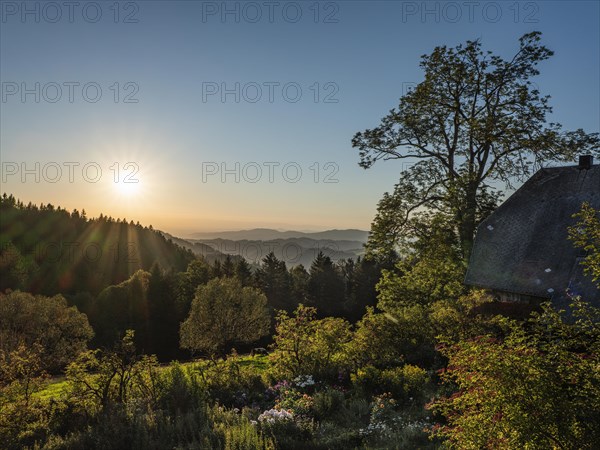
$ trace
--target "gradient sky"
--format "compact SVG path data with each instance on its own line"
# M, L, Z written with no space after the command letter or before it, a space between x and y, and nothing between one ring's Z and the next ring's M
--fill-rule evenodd
M391 190L404 163L397 161L383 162L366 171L358 167L358 154L349 144L354 133L375 125L397 102L405 89L423 78L418 59L437 45L454 46L466 40L480 38L486 48L509 58L516 51L520 35L535 30L543 31L543 41L556 55L542 64L537 83L543 93L551 95L554 111L551 120L590 132L600 131L600 2L545 1L531 2L410 2L347 1L333 2L241 2L155 1L123 2L85 2L70 7L62 2L26 2L27 13L20 2L1 1L0 74L3 95L0 106L1 191L11 193L26 202L47 203L86 210L89 216L103 214L130 219L182 236L197 231L262 227L308 230L352 228L368 229L383 192ZM240 98L209 94L209 89L225 85L232 90L240 82ZM123 184L123 178L137 166L137 184ZM33 89L40 83L38 104L33 93L22 98L22 88ZM69 179L68 163L79 163L73 167L73 183ZM221 164L232 170L222 181ZM34 171L22 179L22 164ZM299 85L303 95L292 103ZM93 103L98 85L103 95ZM263 95L254 102L259 84ZM262 167L262 175L257 177L256 166ZM240 13L223 14L223 8ZM239 183L234 179L238 162ZM273 90L272 103L269 98L269 84ZM69 82L74 94L69 100Z

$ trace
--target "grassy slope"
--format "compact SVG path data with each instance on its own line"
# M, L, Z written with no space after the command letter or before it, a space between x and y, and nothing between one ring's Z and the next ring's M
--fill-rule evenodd
M57 376L49 379L41 390L33 394L34 397L46 400L52 398L58 398L67 391L68 383L64 376ZM252 366L262 371L267 369L269 365L268 356L258 355L256 356L240 356L239 361L240 366ZM185 367L191 367L200 368L211 363L206 360L182 363L181 365Z

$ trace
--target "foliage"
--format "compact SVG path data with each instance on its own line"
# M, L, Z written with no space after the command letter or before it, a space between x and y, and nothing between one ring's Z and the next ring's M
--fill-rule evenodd
M21 398L9 402L1 401L0 406L0 441L5 449L10 450L15 449L32 448L36 442L44 441L48 438L50 429L56 412L56 406L51 402L47 402L36 399L26 402Z
M289 271L291 279L291 286L292 296L294 299L294 308L301 303L305 304L307 300L307 289L308 287L309 275L305 268L301 263L299 265L292 267ZM293 308L288 311L289 312L293 311Z
M179 324L186 318L188 311L183 309L182 305L178 303L177 282L173 274L163 271L158 264L154 264L150 271L147 294L147 322L140 327L145 334L138 339L136 335L136 344L145 354L155 354L160 360L168 361L182 356L179 350Z
M235 265L234 273L236 278L238 279L243 286L248 286L252 285L252 272L250 264L243 258L240 258L238 262Z
M600 212L591 207L587 202L582 205L581 211L573 216L580 220L577 224L569 229L569 236L576 247L583 250L588 253L582 264L584 268L585 273L590 275L595 283L600 281Z
M252 437L262 438L249 427L248 421L238 417L234 420L217 408L212 409L206 406L204 389L199 378L193 371L184 369L177 364L160 371L154 358L137 355L133 346L133 333L127 333L116 350L82 354L81 360L70 365L68 372L68 395L63 399L53 399L49 402L60 406L52 421L46 421L44 430L49 436L38 433L36 441L46 448L81 449L128 448L134 449L193 448L234 448ZM53 410L46 403L43 408L47 411Z
M0 273L2 273L0 280L0 292L4 292L8 289L12 289L21 290L25 288L29 280L37 269L36 265L32 257L24 257L16 246L10 240L3 242L0 238Z
M436 362L435 337L441 333L446 333L446 329L469 314L466 308L461 308L461 298L467 290L463 284L465 269L455 241L446 238L451 232L444 228L443 224L436 222L426 235L409 243L412 248L409 254L397 260L393 268L383 269L381 277L376 287L378 294L377 308L383 312L380 316L369 311L358 324L353 345L356 349L354 353L364 364L373 364L379 367L396 366L402 360L429 368ZM376 344L369 348L371 342Z
M311 375L306 377L297 377L292 383L284 382L277 383L272 389L276 394L275 405L275 409L287 411L296 416L310 416L313 405L313 398L309 393L315 385Z
M384 270L377 287L379 294L379 308L389 311L403 305L410 305L414 304L429 305L436 301L457 298L465 292L465 288L462 282L464 275L464 268L458 259L448 257L436 258L431 255L419 256L400 261L396 264L395 271Z
M273 309L291 311L294 309L294 299L292 295L292 282L291 277L287 270L285 262L277 258L272 251L263 258L262 263L255 273L255 284L263 291L267 298L269 307Z
M21 345L15 350L9 353L0 352L0 441L4 449L18 449L34 447L37 442L44 442L52 438L52 432L58 428L61 415L65 409L63 403L54 399L39 395L46 378L42 358L44 350L40 344L36 343L30 346Z
M3 448L18 448L24 444L31 444L37 439L45 436L52 413L52 409L47 402L40 401L35 395L42 386L46 376L42 358L44 349L38 342L28 346L21 343L18 347L10 351L0 350L0 440L3 444Z
M370 307L364 316L356 325L352 340L349 345L348 351L354 369L368 365L375 365L379 367L386 367L400 364L404 359L404 355L403 336L399 333L394 321L390 320L390 317L380 313L375 313L374 308Z
M383 195L373 224L365 258L337 262L320 252L308 270L299 265L289 270L271 251L257 267L231 255L215 259L213 265L178 247L150 228L104 217L88 220L84 212L26 205L5 195L0 203L0 290L18 288L47 293L61 292L86 315L96 330L95 350L85 351L92 332L84 316L59 296L47 298L15 291L0 296L0 441L5 448L86 449L122 448L139 449L190 448L213 449L375 449L438 448L442 439L449 448L592 448L600 440L599 311L576 299L571 322L548 306L525 323L487 315L491 300L483 291L467 291L462 283L476 225L497 205L496 182L524 179L530 172L532 157L540 161L566 161L580 151L598 148L598 135L563 132L558 124L546 124L549 104L530 83L539 63L552 56L536 32L522 36L518 53L510 61L483 51L478 40L455 48L438 47L421 61L426 77L377 128L354 136L364 168L381 159L410 159L418 162L403 174L393 193ZM584 204L569 237L586 253L585 270L600 280L600 222L596 211ZM273 311L277 311L270 356L239 356L236 352L262 338L259 346L267 346ZM157 362L183 356L177 346L207 354L211 359L160 367ZM66 379L41 390L48 370L60 370L67 362ZM103 256L91 262L77 253L77 246L98 248ZM35 247L71 252L57 260ZM439 422L434 426L423 403L435 395L430 406ZM143 246L122 247L126 239ZM443 382L437 387L436 368Z
M345 311L345 315L352 323L356 323L366 312L367 308L375 306L377 302L377 295L376 286L380 278L382 270L385 267L373 258L359 258L355 261L351 259L339 261L337 264L342 274L346 287Z
M7 294L0 294L0 353L6 356L23 346L29 350L33 350L37 344L42 349L39 353L40 364L47 372L56 372L63 368L76 357L78 353L86 349L87 342L92 338L93 333L86 316L82 314L74 307L68 307L65 299L59 295L52 297L36 296L23 292L15 291Z
M50 204L44 205L24 204L10 195L3 194L0 200L0 267L7 267L12 275L0 283L1 290L19 288L35 294L52 295L59 293L66 295L81 292L89 292L95 295L107 286L121 283L138 270L149 270L156 261L162 266L182 270L194 259L193 254L168 240L158 231L121 219L115 219L101 215L97 218L88 219L83 211L68 211Z
M114 351L105 351L99 350L83 352L75 361L68 366L66 373L67 378L71 385L69 395L74 399L87 411L102 411L114 404L126 404L130 397L145 396L152 396L155 391L157 361L154 356L137 355L134 344L134 334L133 330L128 330L120 343Z
M396 401L406 401L420 396L425 390L425 386L428 380L427 372L423 369L417 366L407 364L405 365L381 370L373 366L365 366L358 369L351 377L352 383L358 388L362 389L371 394L378 394L389 393Z
M222 448L225 450L242 450L246 449L269 450L273 450L277 447L270 432L262 430L251 422L245 414L240 414L236 411L230 411L218 406L212 409L212 419L215 424L215 429L221 438L221 446L212 448Z
M178 315L184 319L188 316L195 293L198 286L206 284L211 279L211 267L202 259L197 259L190 262L185 272L181 272L176 275L176 302Z
M347 345L352 337L349 323L343 319L328 317L324 319L316 319L317 312L315 308L299 305L291 318L285 311L280 311L277 317L276 333L274 337L273 352L270 356L274 372L279 379L293 378L302 375L310 374L319 380L336 380L342 374L348 371L350 364L347 351Z
M309 272L309 277L307 287L307 305L315 307L320 317L342 316L344 312L344 293L345 291L344 282L329 256L326 256L320 251L311 265Z
M270 400L265 394L268 385L265 367L255 362L256 358L248 359L232 354L225 359L217 361L213 364L197 364L194 369L200 378L203 387L208 397L212 401L227 407L241 409L245 407L266 406L265 402ZM266 357L259 357L266 360Z
M462 296L455 300L443 300L433 303L429 309L429 321L431 332L437 342L457 342L487 333L495 335L503 332L502 325L497 316L487 313L485 307L494 304L492 297L483 290L473 290L467 294Z
M597 324L600 319L599 311L577 299L573 306L577 321L569 324L563 313L553 310L550 305L545 305L542 311L523 325L503 318L509 331L504 340L487 335L446 346L441 350L449 359L448 369L442 372L442 379L456 386L459 390L451 396L438 399L430 407L436 412L444 415L449 424L433 428L435 434L448 439L450 447L463 449L496 448L531 448L592 449L600 439L600 373L598 369L600 362L600 331Z
M358 324L353 344L354 352L363 363L374 364L379 366L396 365L403 359L407 362L425 367L432 367L440 362L435 347L438 338L457 340L472 337L483 332L490 332L496 327L493 317L480 313L481 306L492 301L490 297L480 291L472 291L468 293L462 282L464 275L464 268L457 255L452 256L452 250L440 244L434 250L425 248L421 255L397 262L395 270L383 270L383 275L377 286L379 294L378 308L382 310L382 314L367 313ZM371 342L377 343L372 349L368 347Z
M219 355L225 355L227 350L236 344L253 342L268 333L270 324L270 317L268 312L266 296L259 290L251 287L242 287L241 283L236 278L220 278L211 280L204 286L200 286L193 301L189 317L181 324L181 347L196 351L203 351L212 356Z
M429 423L428 418L418 417L410 417L406 412L399 410L396 402L388 392L372 398L371 411L368 427L360 429L360 434L366 438L366 448L379 448L394 449L417 448L437 448L436 443L429 442L425 430Z
M25 404L29 403L33 393L40 389L45 376L45 374L42 364L43 347L39 344L35 342L30 348L22 344L16 349L9 352L0 350L0 397L4 400L11 400L22 398Z
M155 354L159 360L165 362L186 357L188 353L179 349L179 338L180 324L188 317L195 290L200 285L206 284L209 278L209 266L204 260L193 260L188 266L187 270L177 274L163 270L158 264L154 264L148 272L140 270L136 272L127 280L117 285L107 287L95 298L90 300L84 299L82 306L96 332L93 344L97 347L111 347L129 329L135 330L135 346L146 354ZM78 304L82 295L72 297L71 302Z
M34 438L43 434L45 410L40 401L33 396L42 386L45 375L42 364L43 347L39 344L35 343L30 347L21 344L15 349L9 352L0 350L0 442L9 447L17 447L22 443L31 443Z
M391 312L375 313L367 314L358 325L354 341L351 345L355 368L368 363L379 367L396 366L403 362L431 368L436 362L435 341L435 333L430 320L431 306L417 305L398 307ZM370 344L373 348L368 348Z
M352 140L353 146L359 149L361 167L368 168L381 159L408 159L416 163L403 172L393 194L385 196L380 204L371 235L369 248L374 255L386 257L395 247L399 236L411 237L415 218L431 212L445 216L460 246L460 252L464 260L468 260L477 224L495 207L495 197L490 186L492 181L507 182L526 179L529 174L532 157L538 162L571 160L576 153L598 148L598 133L588 135L581 130L565 133L559 124L547 122L546 116L551 112L549 97L541 95L530 79L539 74L538 65L554 54L540 43L541 33L533 32L521 36L518 50L512 58L504 59L488 51L484 52L480 41L469 41L454 48L444 46L436 47L432 53L422 57L421 66L425 74L423 81L402 97L399 107L391 110L378 127L357 133Z

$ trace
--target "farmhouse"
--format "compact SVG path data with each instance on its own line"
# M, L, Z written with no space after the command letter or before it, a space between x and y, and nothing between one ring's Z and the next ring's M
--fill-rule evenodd
M566 308L570 302L570 295L578 295L596 306L600 306L600 290L583 271L580 263L586 255L584 251L575 248L568 238L568 228L577 222L572 216L580 210L582 203L587 202L596 209L600 210L600 165L594 165L592 156L581 156L578 165L540 169L495 211L479 225L465 280L466 284L491 290L496 300L533 306L550 299L557 307Z

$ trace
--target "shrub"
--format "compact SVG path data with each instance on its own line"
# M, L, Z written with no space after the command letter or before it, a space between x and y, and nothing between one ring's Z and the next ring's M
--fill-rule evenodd
M197 372L189 368L184 368L179 363L174 363L159 374L157 382L159 392L157 405L162 409L172 414L186 413L204 405L207 395Z
M423 369L413 365L407 364L403 366L381 370L371 365L358 369L356 373L351 375L352 384L369 394L381 394L388 391L395 399L404 401L410 398L413 398L423 392L425 386L428 380L427 372Z
M270 356L273 366L274 376L278 379L291 379L301 375L312 374L316 380L337 381L340 375L350 370L351 362L348 352L348 343L353 339L349 323L343 319L329 317L319 320L315 319L317 312L315 308L300 305L291 318L286 312L280 311L277 317L274 351Z
M533 448L595 449L600 441L600 330L600 310L577 299L573 303L574 322L562 312L554 310L550 304L544 304L542 313L536 314L525 324L503 318L508 331L505 337L483 336L443 347L442 351L449 359L448 368L441 374L443 381L458 389L450 397L441 397L430 405L431 409L447 417L447 424L432 429L435 434L448 440L448 447L464 449L495 448Z
M264 370L253 364L247 364L247 360L234 355L224 360L220 360L213 364L200 365L195 370L199 375L210 399L227 407L240 409L247 406L258 406L263 407L266 400L264 396L267 386Z

